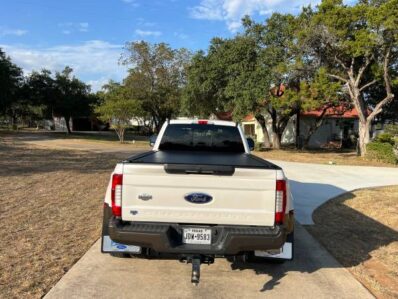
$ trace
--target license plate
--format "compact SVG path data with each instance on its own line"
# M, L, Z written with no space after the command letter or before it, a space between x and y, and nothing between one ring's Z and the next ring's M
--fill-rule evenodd
M183 235L182 242L186 244L211 244L211 229L197 228L187 228L183 229Z

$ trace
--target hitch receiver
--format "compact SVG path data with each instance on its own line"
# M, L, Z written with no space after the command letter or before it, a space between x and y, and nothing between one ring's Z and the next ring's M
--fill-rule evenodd
M191 261L192 265L192 269L191 280L192 284L196 286L199 284L200 278L200 274L201 258L199 257L193 257Z
M192 265L191 283L196 286L199 284L200 280L200 267L202 263L208 264L209 265L213 263L214 263L214 258L213 256L199 255L188 255L179 260L182 262L191 263Z

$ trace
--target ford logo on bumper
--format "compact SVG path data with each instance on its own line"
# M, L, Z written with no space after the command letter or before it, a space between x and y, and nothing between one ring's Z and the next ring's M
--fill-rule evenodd
M203 204L211 202L213 199L213 197L207 194L203 193L190 193L186 195L184 197L186 201L197 204Z

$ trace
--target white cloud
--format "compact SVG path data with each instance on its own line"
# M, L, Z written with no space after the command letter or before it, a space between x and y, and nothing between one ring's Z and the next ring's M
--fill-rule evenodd
M78 30L82 32L87 32L88 30L89 24L86 22L81 22L80 24L79 22Z
M225 21L228 28L231 32L236 32L241 26L241 18L245 15L254 15L252 14L269 15L274 11L285 12L298 12L302 7L310 4L314 6L320 2L320 0L296 0L292 6L292 0L201 0L200 5L190 8L190 16L195 19L214 20Z
M21 36L25 35L28 31L27 30L19 29L12 29L5 27L0 27L0 37L3 36L12 35L17 36Z
M187 35L187 34L179 32L174 32L174 36L180 39L184 40L190 37Z
M89 28L89 24L86 22L81 22L77 23L71 22L67 22L65 23L59 23L58 25L61 29L62 27L62 33L65 34L70 34L77 31L80 32L88 32Z
M54 71L60 71L66 66L72 67L76 76L88 83L92 84L93 90L98 90L100 84L105 83L110 79L118 81L122 80L126 74L126 67L119 65L119 59L122 52L123 45L113 44L104 41L96 40L92 40L76 45L60 45L51 47L33 48L26 46L4 45L0 45L18 66L22 67L25 73L29 73L33 70L39 70L45 68Z
M225 19L224 12L221 5L223 1L219 0L202 0L200 4L201 5L196 6L192 8L190 13L191 17L196 19L217 20L223 20Z
M135 1L137 0L123 0L121 1L133 7L138 7L141 5Z
M163 34L161 33L163 32L158 31L154 31L146 30L136 29L135 32L135 34L140 35L138 36L144 37L151 36L158 37Z
M91 90L95 92L96 91L98 91L102 89L102 85L103 86L109 82L110 78L104 77L100 77L99 79L95 80L89 80L85 83L88 84L91 86Z

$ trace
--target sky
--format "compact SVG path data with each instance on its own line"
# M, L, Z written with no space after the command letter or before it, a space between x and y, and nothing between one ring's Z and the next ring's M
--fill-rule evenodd
M152 0L70 0L66 1L48 0L0 0L0 46L25 73L46 68L52 71L60 71L66 66L73 67L76 76L92 86L93 91L99 90L109 79L120 81L126 76L126 67L119 64L119 59L126 41L145 40L152 43L165 42L176 48L184 47L194 51L201 49L206 50L211 39L216 36L226 38L232 36L241 30L240 19L247 14L257 21L263 21L274 12L291 13L298 13L302 6L310 4L315 6L320 0Z

